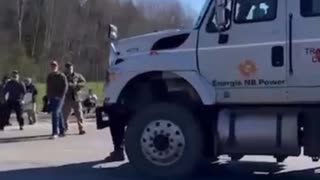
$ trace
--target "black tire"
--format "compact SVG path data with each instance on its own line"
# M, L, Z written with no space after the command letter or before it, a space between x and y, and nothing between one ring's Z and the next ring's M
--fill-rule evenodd
M231 161L239 161L245 156L243 155L232 155L231 157Z
M165 103L159 103L157 104L151 105L142 111L136 114L129 123L126 134L126 151L131 164L140 172L147 175L156 177L165 178L169 177L172 178L182 178L189 175L194 172L194 171L203 158L203 138L201 129L194 115L184 107L178 105ZM175 125L180 128L185 141L184 150L179 159L172 164L163 166L164 165L157 165L149 160L144 154L141 143L141 139L144 131L148 124L161 119L170 120Z
M277 161L277 163L283 163L287 158L287 156L277 156L275 157Z

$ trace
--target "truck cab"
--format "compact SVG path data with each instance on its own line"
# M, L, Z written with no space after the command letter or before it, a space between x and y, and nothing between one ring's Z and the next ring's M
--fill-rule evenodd
M277 162L283 162L288 156L301 156L301 149L304 148L304 154L316 162L320 156L320 146L318 142L320 135L320 125L317 120L320 115L320 70L320 26L316 23L320 21L320 2L316 0L205 0L199 17L191 29L178 29L156 32L124 39L118 39L117 27L111 24L109 28L109 37L112 41L110 50L109 65L106 79L104 104L97 113L97 129L107 128L111 121L116 123L118 119L125 119L127 129L125 139L126 152L130 161L139 171L160 177L186 176L204 161L211 162L221 155L228 155L235 161L246 155L264 155L273 156ZM109 121L103 121L102 113L109 115Z

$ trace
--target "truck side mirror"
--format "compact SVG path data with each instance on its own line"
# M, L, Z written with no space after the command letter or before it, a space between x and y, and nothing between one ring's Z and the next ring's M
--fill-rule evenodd
M216 5L215 9L216 15L216 21L218 29L221 30L227 25L226 12L226 0L216 0Z
M118 30L117 26L113 25L114 24L109 24L108 29L108 38L112 40L113 41L117 40L118 38Z

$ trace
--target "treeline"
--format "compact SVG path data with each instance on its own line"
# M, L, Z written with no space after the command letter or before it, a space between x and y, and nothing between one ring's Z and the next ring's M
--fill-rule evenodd
M43 81L48 69L47 65L50 58L59 58L62 62L71 61L76 65L77 70L84 74L88 80L95 81L102 80L107 65L107 61L109 44L106 39L107 27L109 23L113 23L119 27L120 34L121 38L144 33L170 28L190 27L192 23L192 11L182 7L178 0L139 0L135 1L127 0L0 0L0 76L12 69L18 69L24 76L30 76L39 81Z

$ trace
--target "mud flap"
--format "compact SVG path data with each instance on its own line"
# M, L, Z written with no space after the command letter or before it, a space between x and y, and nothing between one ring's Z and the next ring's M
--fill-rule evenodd
M110 124L109 120L104 120L104 118L105 108L103 107L99 107L97 108L96 109L96 121L97 129L100 130L106 128L110 126Z
M305 122L304 123L304 133L303 140L304 150L304 154L309 156L312 157L319 157L320 155L320 122L318 118L320 117L320 115L319 111L314 111L316 112L309 112L304 115Z

